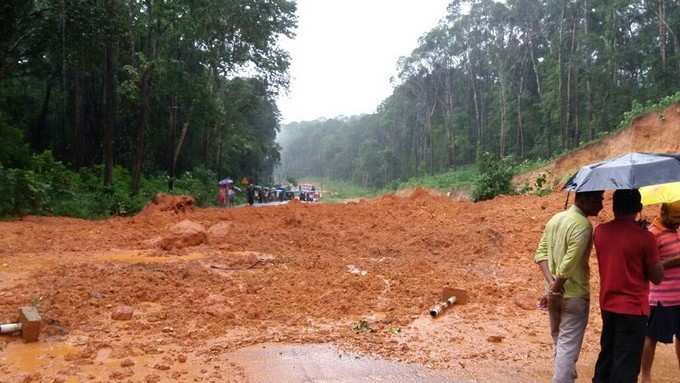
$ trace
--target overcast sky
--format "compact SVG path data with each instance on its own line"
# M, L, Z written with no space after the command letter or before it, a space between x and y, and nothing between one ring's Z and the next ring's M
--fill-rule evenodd
M376 108L392 91L390 77L396 75L396 64L399 56L408 56L416 46L419 37L433 28L445 14L448 0L298 0L298 22L297 37L293 40L283 41L282 46L290 52L292 60L290 71L291 85L288 94L279 97L278 104L284 123L358 114L375 112Z

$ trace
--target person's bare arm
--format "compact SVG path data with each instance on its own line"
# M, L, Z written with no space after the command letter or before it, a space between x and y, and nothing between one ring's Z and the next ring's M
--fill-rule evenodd
M553 294L561 294L563 290L563 286L567 279L558 277L559 278L555 278L553 282L550 286L550 292Z
M663 280L664 276L664 266L663 262L659 262L653 265L648 266L646 271L649 279L652 283L656 285L660 284Z
M548 285L552 286L554 279L551 273L550 273L547 261L539 261L538 264L540 268L545 280Z
M656 240L652 234L647 237L648 240L644 243L645 248L645 270L647 277L653 284L658 285L663 281L664 275L664 265L662 260L660 259L659 252Z
M663 266L664 270L666 270L672 268L680 267L680 255L662 261Z

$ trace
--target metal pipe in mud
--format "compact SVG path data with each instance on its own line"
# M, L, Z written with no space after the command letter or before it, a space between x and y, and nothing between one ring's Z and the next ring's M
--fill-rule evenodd
M21 331L23 327L21 323L12 323L8 324L0 324L0 333L11 333L19 331Z
M456 297L452 296L445 301L438 304L431 308L429 312L432 317L434 318L438 316L447 308L452 305L456 302Z

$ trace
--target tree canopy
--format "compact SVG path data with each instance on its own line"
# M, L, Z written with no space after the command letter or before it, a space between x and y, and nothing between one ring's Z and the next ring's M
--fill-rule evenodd
M48 150L73 169L103 164L102 182L111 185L114 165L122 165L130 170L132 192L139 190L142 176L163 173L169 175L171 183L179 172L201 166L221 176L245 176L268 179L279 155L275 137L279 127L279 113L274 100L276 95L288 86L289 55L279 45L280 37L293 37L297 22L295 1L279 0L5 0L0 6L0 83L0 167L22 167L33 152Z
M509 0L503 3L487 0L460 1L452 0L439 24L423 36L411 54L399 60L393 93L370 115L289 124L283 128L280 142L283 146L281 175L297 177L305 175L351 180L369 186L384 186L392 181L441 171L476 162L484 152L521 159L549 158L613 131L634 102L659 99L680 90L680 2L673 0Z

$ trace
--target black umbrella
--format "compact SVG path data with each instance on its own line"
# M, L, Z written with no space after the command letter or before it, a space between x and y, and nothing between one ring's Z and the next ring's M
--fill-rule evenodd
M580 192L625 189L637 189L644 186L680 181L680 154L661 154L632 152L610 160L584 166L566 183L565 188L569 191Z

